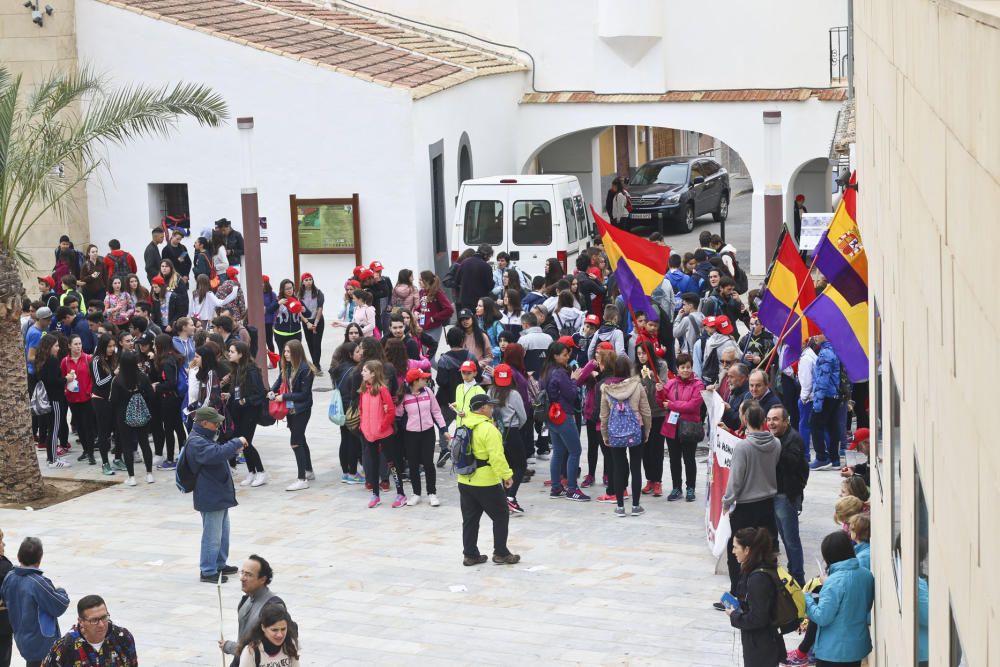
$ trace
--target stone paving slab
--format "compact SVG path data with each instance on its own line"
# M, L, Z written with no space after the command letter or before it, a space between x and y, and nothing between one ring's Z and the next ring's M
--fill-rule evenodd
M728 585L724 562L717 567L705 544L703 488L696 504L644 497L645 516L615 519L612 505L551 500L541 482L547 478L547 462L539 462L534 482L522 486L518 497L527 513L511 520L509 547L523 558L517 566L462 567L458 489L451 473L439 474L440 507L367 508L364 487L339 484L339 431L325 419L326 394L317 392L317 408L308 430L317 478L310 489L294 493L283 491L294 477L294 463L284 425L259 429L256 442L272 481L261 488L236 487L239 506L232 511L231 563L239 566L248 553L263 554L276 570L273 590L285 599L302 632L303 665L365 665L393 663L451 665L732 665L740 664L740 640L723 615L709 606ZM41 537L45 546L44 571L71 596L71 610L82 594L99 593L107 600L114 619L135 633L142 664L160 667L221 664L218 650L219 614L216 587L198 582L199 516L173 483L173 473L155 471L156 483L148 485L139 476L137 488L118 485L37 512L0 510L9 557L27 534ZM820 538L835 529L831 516L840 481L835 471L812 474L802 519L807 572L812 576ZM235 576L223 588L225 634L234 639L240 587ZM75 462L71 469L44 473L73 478L99 479L100 469ZM490 553L490 524L484 519L479 547ZM61 618L63 631L76 619L72 610Z

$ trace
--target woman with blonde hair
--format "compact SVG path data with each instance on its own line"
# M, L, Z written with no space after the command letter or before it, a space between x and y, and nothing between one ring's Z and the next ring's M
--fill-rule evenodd
M269 400L284 401L288 409L287 424L290 434L290 443L297 465L297 480L287 487L285 491L297 491L309 488L309 481L315 479L309 447L306 437L306 428L310 418L313 401L312 392L315 369L307 359L301 341L293 338L285 344L282 354L283 358L280 367L280 374L273 384L268 395Z

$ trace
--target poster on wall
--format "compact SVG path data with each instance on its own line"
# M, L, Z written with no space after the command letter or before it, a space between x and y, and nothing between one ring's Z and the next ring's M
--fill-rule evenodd
M815 249L823 235L829 226L833 218L834 213L806 213L801 216L801 233L799 245L800 251L805 251L810 252Z
M351 197L343 198L302 199L290 194L291 233L293 246L293 261L295 273L299 275L299 255L304 254L353 254L358 265L361 261L359 199L356 192Z
M268 238L267 217L259 217L259 240L262 245L268 243Z

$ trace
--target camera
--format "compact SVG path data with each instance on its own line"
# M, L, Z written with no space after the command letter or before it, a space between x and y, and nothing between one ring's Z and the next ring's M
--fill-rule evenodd
M43 17L41 12L37 10L32 10L32 21L39 26L43 26Z

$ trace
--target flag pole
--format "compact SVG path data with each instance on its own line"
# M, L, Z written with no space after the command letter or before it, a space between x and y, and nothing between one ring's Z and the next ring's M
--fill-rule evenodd
M787 317L778 340L775 346L768 355L766 364L763 369L766 373L769 368L779 348L781 342L787 335L791 328L801 320L801 314L796 321L790 324L791 318L794 313L806 285L806 281L810 281L812 272L815 266L817 256L815 251L811 263L808 269L808 273L806 279L801 285Z

